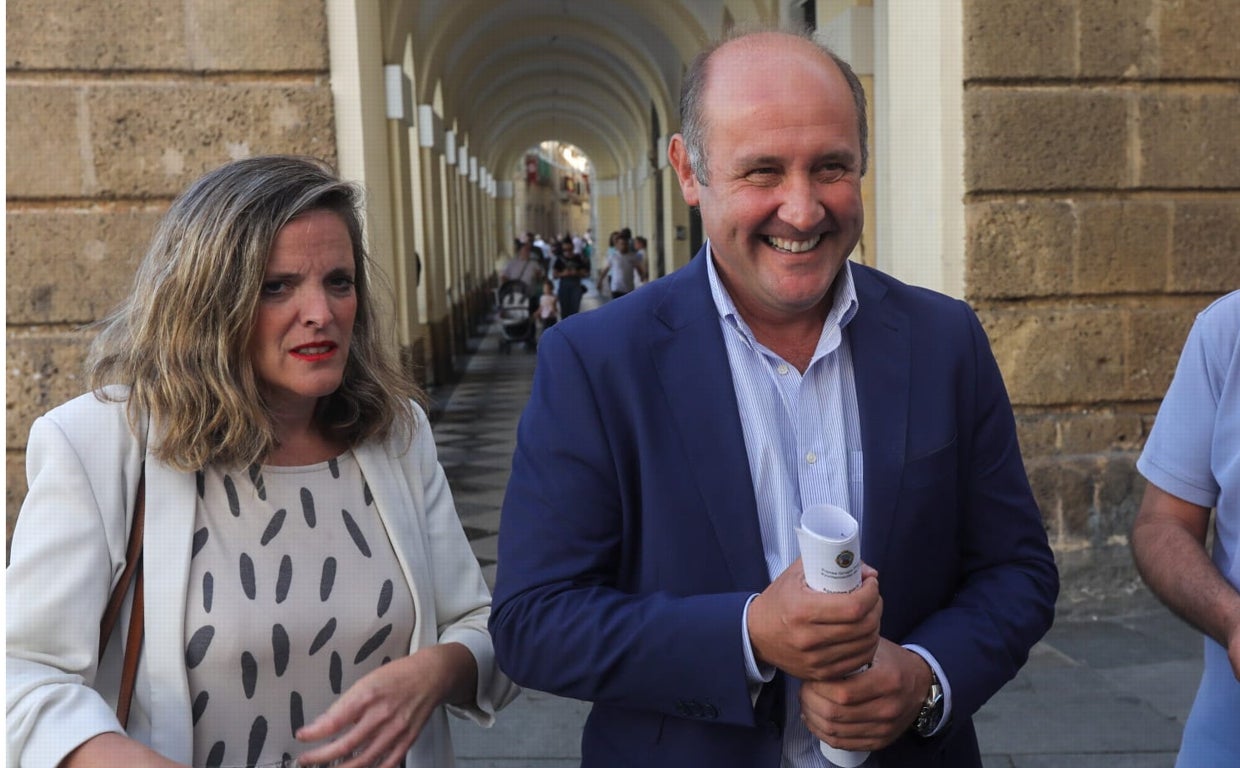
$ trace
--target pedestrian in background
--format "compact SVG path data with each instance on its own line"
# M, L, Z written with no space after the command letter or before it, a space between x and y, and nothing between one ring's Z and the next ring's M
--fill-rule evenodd
M539 334L556 324L560 317L560 305L554 289L554 284L547 279L544 283L544 289L540 301L537 317Z
M641 275L642 281L646 279L645 265L638 253L631 248L631 231L626 227L617 233L607 255L607 261L599 276L600 285L610 277L609 287L612 298L619 298L633 291L635 287L634 275Z
M567 238L555 244L557 249L552 273L559 281L558 295L561 313L561 317L566 318L576 314L579 310L585 287L582 280L590 275L589 268L582 254L574 249L571 238Z

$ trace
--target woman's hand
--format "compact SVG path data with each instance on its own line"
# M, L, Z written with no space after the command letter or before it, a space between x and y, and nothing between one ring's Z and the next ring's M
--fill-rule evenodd
M461 643L449 643L421 649L409 656L391 662L369 673L348 689L327 711L294 734L298 740L311 742L331 738L335 740L302 754L298 760L304 764L327 763L349 757L340 764L341 768L393 768L398 765L435 709L446 702L464 703L474 699L477 683L477 665L472 653Z
M109 732L98 735L84 742L61 761L59 768L90 768L94 766L124 766L136 768L187 768L183 764L177 763L164 757L142 744L120 733Z

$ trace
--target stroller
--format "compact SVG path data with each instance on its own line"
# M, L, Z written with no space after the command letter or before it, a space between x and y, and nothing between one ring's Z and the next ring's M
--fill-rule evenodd
M497 316L501 329L500 350L505 353L510 353L513 342L524 342L528 348L533 346L535 335L535 323L534 314L531 308L531 296L528 286L521 280L508 280L501 284L496 292Z

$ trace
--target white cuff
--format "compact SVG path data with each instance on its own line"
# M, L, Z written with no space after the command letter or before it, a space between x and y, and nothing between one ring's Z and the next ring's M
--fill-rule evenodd
M742 638L746 669L746 675L749 685L751 705L755 704L762 686L773 679L776 669L773 665L758 662L755 658L750 637L748 631L747 617L750 603L759 595L754 594L747 600L742 615Z
M915 644L908 644L903 647L921 656L929 665L938 679L943 691L943 715L935 729L929 736L939 733L949 721L952 707L951 690L950 683L939 664L930 652L923 647Z

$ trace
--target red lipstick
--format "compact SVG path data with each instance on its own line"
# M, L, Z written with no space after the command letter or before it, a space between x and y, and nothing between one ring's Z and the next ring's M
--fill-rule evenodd
M308 362L315 362L327 359L335 354L337 350L337 345L333 342L325 341L300 345L291 349L290 354L296 358Z

